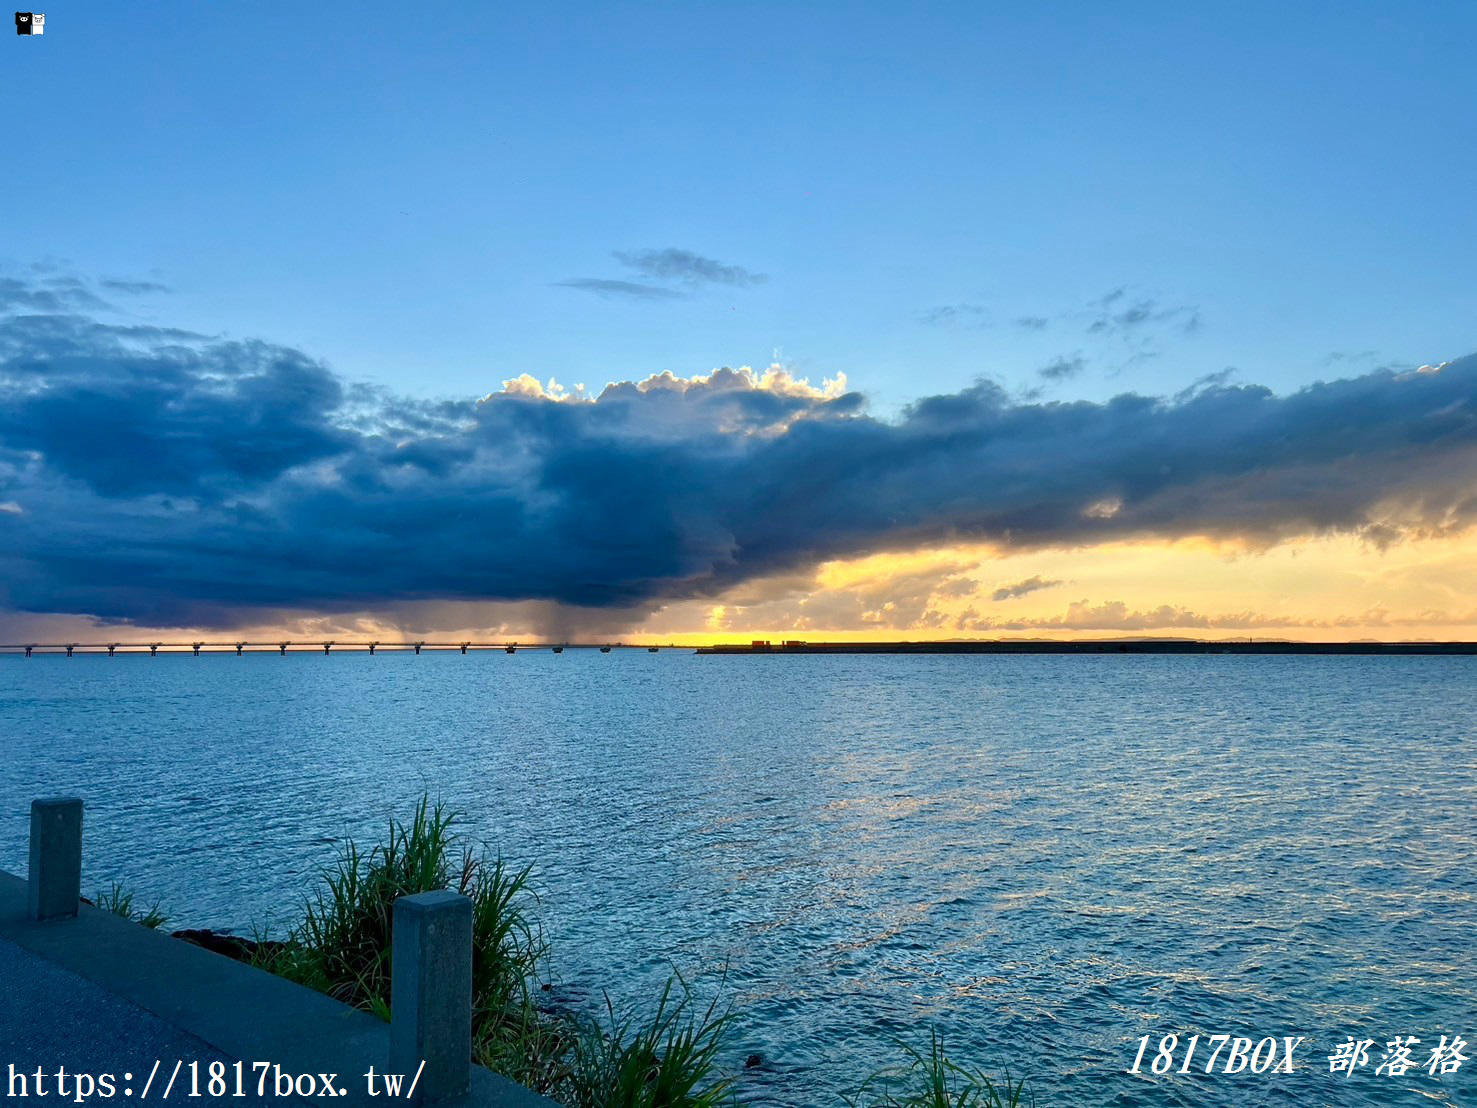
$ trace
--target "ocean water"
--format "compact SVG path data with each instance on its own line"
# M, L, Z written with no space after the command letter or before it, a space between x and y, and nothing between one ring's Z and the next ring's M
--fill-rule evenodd
M120 880L185 926L281 926L346 835L372 838L427 790L461 811L463 832L535 867L560 998L578 1005L649 1006L674 967L705 997L720 987L738 1015L729 1064L764 1055L738 1086L748 1104L841 1105L840 1093L937 1029L952 1056L993 1073L1025 1076L1039 1105L1477 1104L1477 1056L1448 1075L1374 1073L1392 1036L1415 1035L1418 1066L1445 1034L1477 1043L1477 658L1189 656L760 656L574 653L0 658L0 868L24 873L30 798L77 792L86 797L84 892ZM1202 1072L1211 1035L1304 1037L1289 1074ZM1327 1055L1348 1038L1375 1040L1364 1068L1331 1076ZM1173 1073L1149 1073L1163 1034L1180 1035ZM1193 1034L1203 1039L1189 1073L1177 1072ZM1152 1036L1139 1075L1129 1073L1143 1035Z

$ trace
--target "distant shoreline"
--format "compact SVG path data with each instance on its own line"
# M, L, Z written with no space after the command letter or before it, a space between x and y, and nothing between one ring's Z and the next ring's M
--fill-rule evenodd
M445 642L285 642L139 643L0 644L0 656L114 656L266 654L438 654L554 652L689 653L704 655L836 654L984 654L1007 655L1152 654L1333 655L1477 655L1477 642L1307 642L1272 640L1211 641L1171 639L1008 640L952 640L881 642L766 641L704 645L671 643Z
M1271 641L1259 642L1164 640L1004 641L840 642L804 642L699 646L697 654L1123 654L1353 655L1477 655L1477 642L1388 643L1366 642L1342 642L1328 643Z

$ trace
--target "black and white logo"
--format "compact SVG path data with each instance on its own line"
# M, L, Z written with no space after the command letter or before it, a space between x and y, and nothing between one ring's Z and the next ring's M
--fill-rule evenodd
M40 35L44 33L45 14L41 13L15 12L16 31L18 35Z

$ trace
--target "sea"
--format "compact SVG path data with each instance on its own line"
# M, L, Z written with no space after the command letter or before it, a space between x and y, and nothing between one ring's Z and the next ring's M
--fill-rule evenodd
M591 1012L649 1012L672 974L734 1014L724 1060L743 1104L841 1107L866 1076L940 1040L950 1059L999 1079L1023 1079L1036 1105L1477 1105L1477 1045L1447 1073L1455 1038L1477 1044L1477 658L1250 656L738 656L569 650L565 652L0 657L0 869L26 872L29 800L62 793L85 797L84 894L121 884L183 926L282 934L348 838L371 844L427 794L455 809L463 838L533 870L556 999Z

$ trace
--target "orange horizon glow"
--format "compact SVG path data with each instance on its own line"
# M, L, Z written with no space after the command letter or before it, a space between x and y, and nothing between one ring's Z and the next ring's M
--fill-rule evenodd
M1263 549L1232 541L1196 537L1165 541L1122 541L1090 547L1009 551L990 544L959 544L841 559L736 586L719 598L672 601L649 611L568 610L540 602L455 604L344 616L309 615L243 624L232 630L111 625L78 617L37 617L29 626L0 631L3 642L325 642L618 642L665 646L701 646L769 641L856 642L1143 639L1341 641L1477 641L1477 530L1378 548L1351 536L1297 539Z

